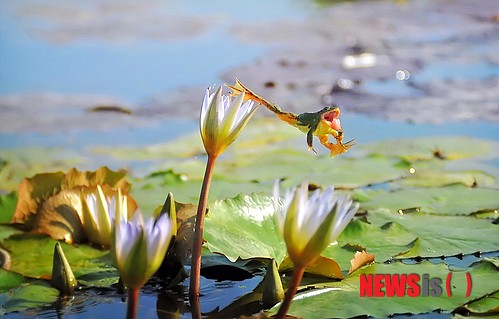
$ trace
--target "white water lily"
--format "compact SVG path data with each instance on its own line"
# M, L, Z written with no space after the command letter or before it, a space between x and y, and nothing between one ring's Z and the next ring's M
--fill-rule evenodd
M111 240L111 231L114 220L114 218L117 202L119 195L117 192L111 196L107 197L104 193L102 187L98 184L96 191L90 192L91 193L86 192L82 194L82 221L86 235L91 242L101 245L105 247L109 247Z
M118 207L115 225L115 229L111 249L118 271L123 282L127 287L136 289L142 287L158 269L161 265L166 253L173 235L173 224L168 214L163 214L157 219L151 217L145 222L140 212L135 213L131 220L128 220L122 209ZM123 207L126 206L126 198Z
M207 89L202 106L200 118L200 131L202 139L206 152L211 156L217 156L224 152L227 147L234 142L257 108L253 101L247 101L243 103L245 92L239 94L234 98L222 94L222 86L214 93L210 94L210 89Z
M304 183L297 187L291 189L286 192L283 205L279 205L279 182L274 185L274 199L277 225L283 235L287 248L289 256L295 265L304 268L312 264L329 244L335 241L353 217L358 210L359 204L354 202L345 194L337 194L332 186L323 191L316 189L309 198L308 183Z

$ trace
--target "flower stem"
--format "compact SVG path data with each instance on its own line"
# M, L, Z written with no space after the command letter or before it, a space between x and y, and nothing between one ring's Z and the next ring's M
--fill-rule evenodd
M126 317L128 319L133 319L137 318L137 314L139 295L139 288L131 288L131 286L128 290L127 314Z
M284 299L274 319L283 319L288 311L290 307L292 299L295 294L303 276L305 269L304 267L295 265L292 275L291 281L287 291Z
M190 278L189 297L190 295L191 302L196 300L198 298L200 289L200 273L201 259L202 241L204 225L204 218L206 210L209 190L217 156L213 156L208 154L208 158L202 186L199 201L197 212L193 245Z

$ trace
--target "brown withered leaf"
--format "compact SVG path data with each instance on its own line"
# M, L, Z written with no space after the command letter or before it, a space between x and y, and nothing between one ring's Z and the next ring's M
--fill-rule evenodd
M102 167L94 172L81 172L73 168L65 174L62 172L38 174L30 178L25 178L20 185L18 195L18 200L11 224L15 224L27 231L46 234L55 239L63 240L69 243L79 243L86 239L82 223L82 209L81 194L95 192L97 185L101 185L104 193L109 197L117 193L117 188L121 188L126 195L130 188L130 184L125 181L125 170L113 171L106 167ZM130 212L134 212L138 206L131 197L128 202Z
M94 187L98 185L108 185L114 188L121 188L123 193L128 193L130 189L130 184L125 180L126 172L125 170L112 171L107 167L103 166L95 171L87 171L83 172L79 171L74 168L70 169L65 175L62 184L62 189L73 189L81 186Z
M349 275L358 269L366 265L373 263L375 260L375 255L367 253L366 251L362 251L362 252L357 251L354 255L354 258L350 260L351 266L348 273L348 275Z
M85 238L85 234L81 220L79 215L82 209L82 205L79 191L75 190L62 190L57 194L50 197L41 204L37 211L37 214L30 220L31 228L34 233L46 234L57 240L63 240L70 244L82 242Z
M130 184L125 181L126 172L122 170L115 172L106 167L102 167L94 172L80 172L73 168L66 175L62 172L37 174L30 178L26 178L21 182L18 193L18 202L11 223L20 224L24 224L26 230L32 229L32 225L30 222L34 215L38 213L40 205L50 197L57 194L62 190L80 189L83 186L94 186L106 184L114 188L121 188L124 194L130 190Z
M19 187L18 196L18 200L13 218L12 218L11 223L23 224L30 220L37 211L40 204L42 203L50 197L60 192L62 183L64 176L64 172L57 172L55 173L46 173L38 174L30 178L24 178Z
M320 256L314 263L306 268L305 271L307 273L335 279L343 279L343 277L340 266L332 259ZM293 263L288 256L279 266L279 271L281 272L291 270L293 269Z

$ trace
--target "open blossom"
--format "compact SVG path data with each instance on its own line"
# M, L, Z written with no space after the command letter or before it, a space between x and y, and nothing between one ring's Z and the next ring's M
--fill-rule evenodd
M143 286L157 270L161 265L166 253L173 235L173 224L168 214L163 214L157 219L151 217L145 222L140 212L138 212L129 220L118 209L117 214L114 234L111 248L120 277L125 285L130 288L139 288Z
M288 254L295 266L306 267L314 262L328 245L336 240L358 210L358 203L353 203L349 196L344 194L337 194L332 186L323 191L319 190L315 190L309 198L308 184L304 183L287 191L284 197L284 205L279 205L279 185L277 182L274 187L274 199L277 225L283 236L288 250Z
M234 98L222 94L222 86L216 92L210 94L210 90L207 89L202 106L200 120L200 132L205 149L209 156L219 156L230 144L234 142L253 114L258 106L255 106L253 101L247 101L243 103L245 92L239 94Z

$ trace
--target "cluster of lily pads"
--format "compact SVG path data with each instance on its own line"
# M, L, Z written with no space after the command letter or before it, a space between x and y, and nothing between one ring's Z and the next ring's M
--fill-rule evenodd
M159 266L157 260L149 261L143 252L151 250L146 234L165 238L154 242L163 246L149 256L165 257L157 276L165 278L170 287L184 282L192 253L196 224L207 211L202 240L204 255L222 254L237 267L249 260L262 260L267 274L254 292L233 303L240 306L256 300L266 312L261 317L276 314L282 317L288 309L275 304L284 297L280 276L295 268L291 281L284 280L291 297L296 288L300 292L291 305L290 314L304 318L349 317L361 315L384 316L395 313L422 313L436 310L488 314L497 310L498 253L471 265L451 266L427 258L472 254L497 251L498 238L497 213L499 193L497 169L479 158L497 159L494 142L459 137L393 141L366 145L350 156L332 160L325 155L316 157L302 150L303 143L292 130L267 120L254 121L232 147L230 156L220 155L235 140L255 106L243 103L243 95L232 100L218 92L214 95L207 92L201 119L201 141L193 134L170 144L112 150L112 156L119 158L125 156L153 163L158 169L142 177L102 168L94 172L80 172L73 169L65 173L46 173L23 179L17 191L0 196L1 222L13 222L17 227L1 224L0 241L8 270L1 268L0 303L4 312L18 311L34 306L23 291L36 291L46 299L34 298L40 305L53 301L60 293L51 286L55 279L52 258L55 243L61 241L58 265L67 263L80 287L108 287L118 283L118 271L124 284L136 292ZM411 297L371 299L359 297L359 275L374 273L425 273L442 278L451 272L456 276L453 297L441 296L423 302ZM160 207L157 202L172 190L182 202L193 203L199 198L199 184L205 180L203 150L208 154L208 167L217 160L217 168L211 167L213 183L209 205L201 203L197 206L175 202L171 193ZM21 163L12 160L18 153L3 158L0 175L2 185L13 185L12 169ZM271 193L276 179L291 189L280 204ZM474 284L471 295L466 298L464 281L466 271L471 274ZM123 234L135 234L125 239L137 238L138 245L121 246ZM146 274L126 273L135 267L151 264ZM348 194L361 204L356 218L347 226L357 209L347 198ZM136 209L140 206L146 215L148 210L153 218L144 223ZM191 310L195 316L196 291L191 292ZM217 105L224 105L235 113L220 114ZM169 158L168 162L154 163L154 158ZM124 248L131 257L118 257ZM301 220L309 232L297 227ZM326 189L333 183L337 190ZM237 109L244 111L238 117Z

